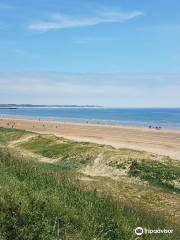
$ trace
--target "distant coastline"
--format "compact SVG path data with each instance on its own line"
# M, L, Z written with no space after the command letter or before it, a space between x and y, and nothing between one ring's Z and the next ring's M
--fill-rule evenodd
M36 105L32 104L0 104L0 109L14 109L23 108L21 107L26 108L103 108L103 106L95 105L42 105L34 104Z
M0 107L0 110L3 109L1 110L6 109L12 110L10 109L14 110L19 108L16 107Z

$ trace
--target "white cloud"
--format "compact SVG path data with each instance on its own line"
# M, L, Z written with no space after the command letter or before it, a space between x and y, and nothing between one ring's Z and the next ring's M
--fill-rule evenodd
M29 27L29 29L39 31L46 31L54 29L74 28L86 26L91 26L105 23L120 22L124 22L135 18L143 15L144 14L140 11L122 12L110 12L104 11L106 12L102 12L95 17L83 18L75 18L59 14L53 14L50 16L50 20L32 24Z

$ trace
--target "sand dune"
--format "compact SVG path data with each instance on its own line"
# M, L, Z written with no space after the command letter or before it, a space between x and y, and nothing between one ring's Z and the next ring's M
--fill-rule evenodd
M67 138L73 140L80 141L84 141L110 145L117 148L129 148L137 150L142 150L150 152L156 154L165 155L170 157L174 159L180 160L180 131L172 130L161 130L141 128L131 127L118 126L104 125L86 124L72 123L65 123L52 121L38 120L17 119L7 118L0 118L0 127L11 127L28 130L41 133L50 133Z

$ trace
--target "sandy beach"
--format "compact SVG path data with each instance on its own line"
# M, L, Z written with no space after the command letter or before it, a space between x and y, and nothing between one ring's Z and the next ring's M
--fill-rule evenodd
M84 141L102 144L110 145L116 148L128 148L138 150L143 150L154 154L158 154L168 156L173 159L180 160L180 131L176 130L169 130L161 129L161 130L141 128L131 127L118 126L106 125L71 123L67 123L51 121L39 120L16 119L10 118L4 118L0 117L0 127L5 127L23 129L40 133L54 134L69 139L77 141Z

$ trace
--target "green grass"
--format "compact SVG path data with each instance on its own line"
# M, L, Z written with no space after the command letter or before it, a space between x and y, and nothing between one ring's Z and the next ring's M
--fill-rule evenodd
M180 174L180 166L178 162L159 155L156 162L156 156L140 151L136 151L128 149L115 149L109 146L100 145L91 143L75 142L50 135L34 135L34 137L26 142L17 144L17 147L11 148L12 153L7 149L0 148L0 240L11 239L27 240L34 239L101 240L134 240L135 236L133 230L136 226L141 226L153 229L162 228L173 228L176 232L172 235L147 235L140 238L143 239L178 239L178 235L177 231L178 227L178 205L178 194L172 194L172 192L179 193L178 181ZM93 162L100 153L102 164L121 170L125 169L129 172L125 179L117 181L112 181L108 178L97 177L93 177L88 181L81 179L82 175L76 171L85 166ZM8 144L12 141L17 140L29 132L20 130L0 128L0 143ZM42 156L56 160L53 164L30 161L17 155L24 149L39 155L36 160ZM172 210L167 208L173 206L175 207L171 215L167 213ZM134 177L138 177L142 181L138 181L134 184ZM142 185L143 180L149 182L149 185Z
M85 159L76 159L72 160L72 159L70 160L66 159L64 160L58 161L58 162L53 165L55 165L62 169L67 170L77 170L87 165L90 161L87 159L83 160Z
M74 175L67 171L63 171L58 168L48 168L48 164L42 164L24 159L11 153L6 149L0 148L0 238L3 240L37 240L53 240L57 239L70 240L91 240L95 239L100 240L134 240L135 236L133 229L137 226L145 226L153 229L160 228L171 228L170 223L166 223L160 216L149 213L146 210L129 206L125 203L113 200L111 197L108 197L103 194L99 194L95 191L85 191L80 186ZM145 235L140 239L178 239L177 232L172 235Z
M35 153L48 158L56 159L57 161L55 165L62 169L71 170L77 170L85 166L91 162L93 160L94 160L98 153L98 148L94 148L93 144L81 143L71 141L63 139L64 138L57 138L53 136L38 136L25 143L20 144L19 146L24 149L29 150Z
M168 190L180 193L180 184L175 184L175 182L180 183L180 167L178 166L174 166L170 164L158 162L159 161L153 161L145 160L140 162L136 161L133 161L130 168L129 173L130 176L138 177L142 180L148 181L151 185L162 187Z
M59 158L63 159L72 158L72 159L77 157L89 158L87 159L94 157L96 153L93 148L93 144L80 143L68 140L66 140L62 138L58 138L51 136L46 135L48 136L39 136L27 142L20 145L21 147L39 154L45 157L52 158Z
M28 134L28 132L23 130L11 129L4 128L0 127L0 144L6 144L12 141L18 140L19 139L27 134Z
M179 186L180 172L180 165L178 161L173 161L166 157L161 156L159 161L156 160L151 156L152 155L142 151L138 151L127 149L116 149L109 146L105 146L91 143L76 142L53 136L45 135L40 135L26 142L19 145L23 150L23 148L38 154L45 157L56 159L57 161L55 165L62 169L69 170L77 170L91 163L96 159L99 154L102 154L103 158L103 164L120 170L125 169L129 170L128 178L135 177L139 177L139 179L147 181L152 185L158 187L178 193L180 192Z
M107 165L118 169L126 169L127 165L127 163L126 162L122 162L114 161L116 162L111 162Z

